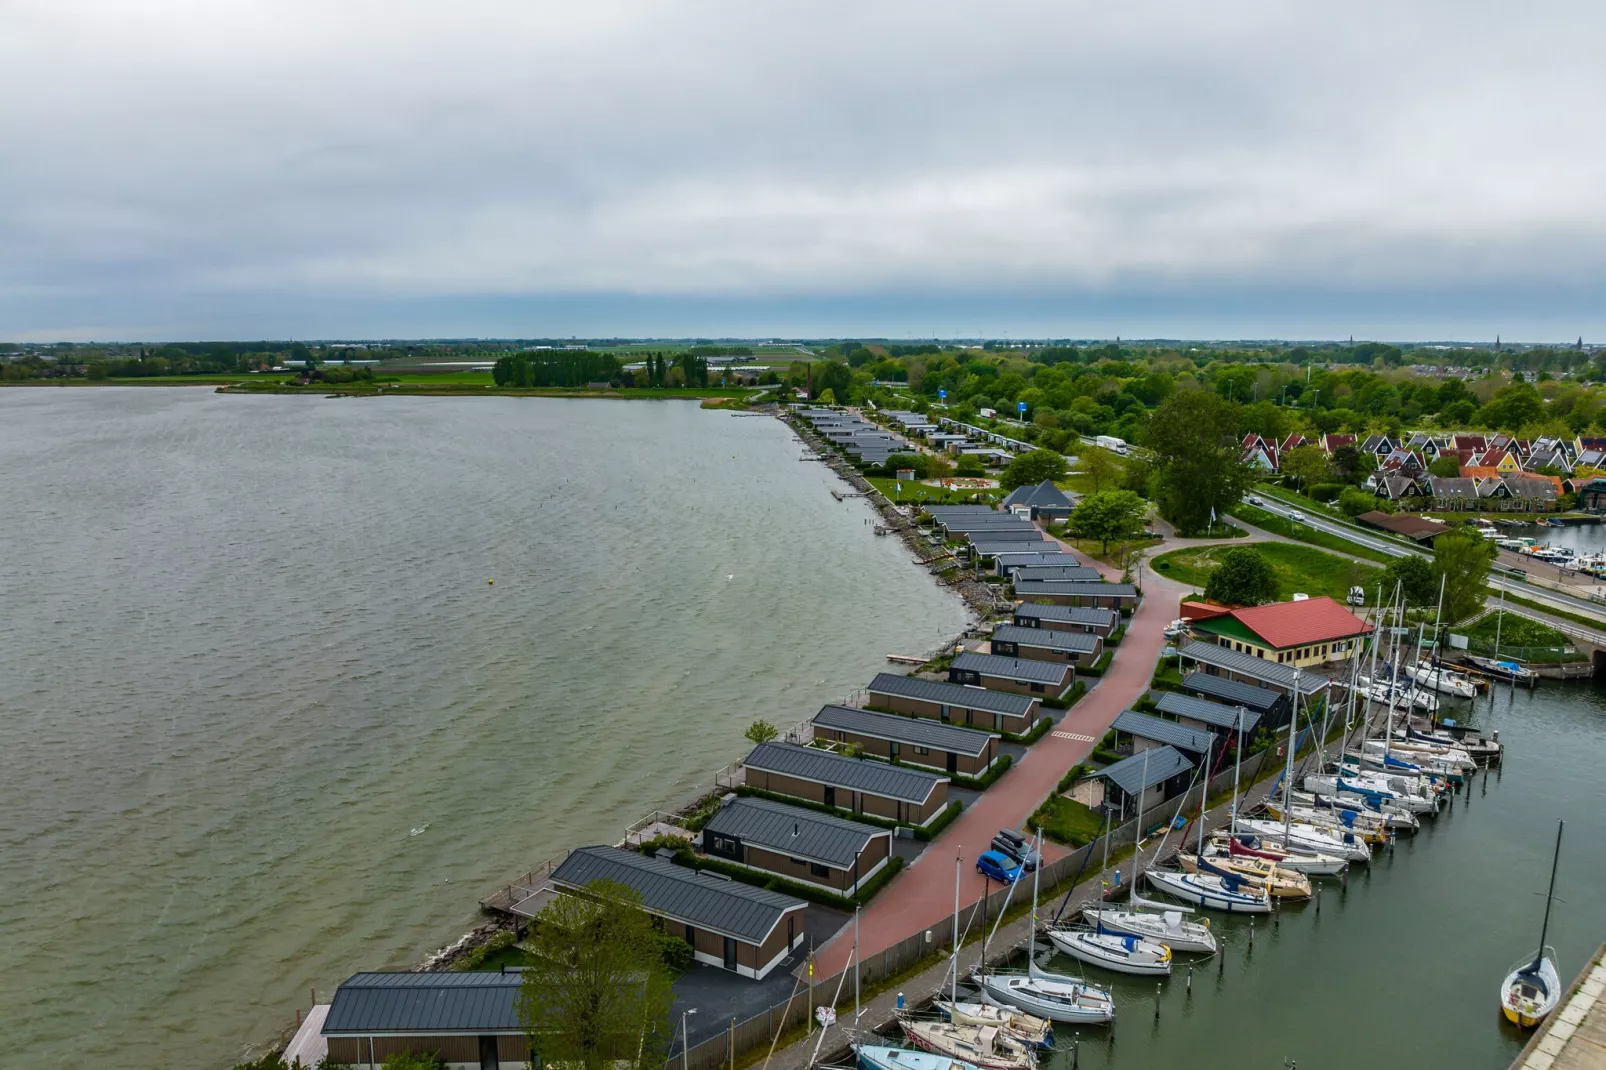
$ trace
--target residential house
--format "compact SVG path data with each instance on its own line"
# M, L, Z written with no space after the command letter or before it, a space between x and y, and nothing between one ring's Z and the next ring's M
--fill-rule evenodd
M1175 748L1163 745L1130 756L1093 774L1093 778L1106 781L1106 803L1120 815L1113 820L1120 823L1133 818L1188 790L1193 763ZM1155 815L1157 821L1169 820L1166 815Z
M1016 596L1022 600L1067 606L1079 606L1108 609L1129 610L1136 606L1139 597L1135 586L1130 584L1054 581L1030 581L1017 579L1014 586Z
M1448 477L1430 476L1428 480L1429 494L1435 511L1456 511L1477 510L1479 503L1476 482L1472 477Z
M1598 456L1606 456L1606 436L1578 436L1572 442L1573 453L1579 465L1583 465L1583 458L1586 453L1592 453Z
M1523 473L1504 476L1504 482L1510 490L1508 507L1515 510L1537 512L1552 511L1557 508L1563 488L1560 477Z
M1124 756L1165 745L1171 746L1195 760L1202 758L1213 745L1210 731L1189 727L1165 718L1126 709L1116 717L1111 727L1115 734L1115 752Z
M641 896L643 911L662 920L669 935L681 938L692 947L695 960L756 979L766 977L804 938L805 902L761 888L702 873L670 861L618 847L599 845L575 849L552 871L551 882L557 889L584 895L593 883L605 880L630 888Z
M812 718L814 740L857 745L867 754L894 762L978 778L987 772L997 754L998 733L968 728L931 719L828 704Z
M1441 452L1445 448L1439 437L1426 432L1419 431L1412 434L1405 444L1405 448L1419 453L1428 464L1437 459Z
M1023 603L1016 606L1013 617L1014 625L1065 631L1080 631L1096 634L1107 640L1120 626L1120 613L1114 610L1085 607Z
M1186 729L1211 733L1216 738L1216 751L1235 747L1240 729L1245 740L1251 740L1263 716L1281 717L1286 723L1286 711L1291 707L1285 696L1246 684L1238 684L1202 673L1192 673L1190 677L1201 677L1203 685L1217 691L1229 692L1225 702L1182 692L1150 692L1148 696L1156 702L1156 710Z
M1251 693L1236 685L1245 685L1285 697L1292 695L1296 684L1302 697L1325 692L1330 680L1318 674L1302 673L1293 666L1281 664L1206 642L1194 642L1183 647L1179 655L1183 663L1193 662L1194 666L1184 678L1184 690L1217 699L1258 708Z
M949 670L950 683L975 684L997 691L1038 696L1050 700L1058 700L1071 690L1076 678L1072 665L1029 659L967 652L954 657Z
M1065 520L1074 507L1071 498L1051 481L1044 481L1034 486L1022 486L1011 492L1003 501L1000 508L1006 513L1018 506L1028 507L1032 520L1054 521Z
M1449 525L1410 514L1389 514L1376 511L1370 511L1359 515L1355 519L1361 524L1403 536L1417 542L1430 545L1435 538L1449 530Z
M1041 716L1040 698L887 673L879 673L866 688L868 706L918 717L934 718L940 721L1018 735L1028 731Z
M1242 653L1283 665L1306 666L1347 660L1362 648L1361 639L1373 628L1330 597L1324 596L1302 600L1233 609L1221 615L1192 623L1196 637Z
M1066 581L1084 583L1097 583L1103 580L1102 574L1095 568L1077 563L1070 564L1032 565L1019 567L1014 570L1014 580L1019 581Z
M1247 433L1243 439L1241 458L1243 463L1273 472L1279 470L1279 459L1277 446L1256 433Z
M1385 475L1380 472L1373 476L1375 491L1383 498L1393 501L1400 501L1424 496L1426 492L1419 477L1410 475Z
M1364 440L1359 448L1364 452L1371 453L1380 462L1397 448L1397 444L1387 434L1371 434Z
M1331 433L1322 435L1319 441L1320 446L1330 458L1336 450L1346 447L1353 447L1357 445L1357 435L1344 433Z
M1573 472L1573 466L1565 454L1558 448L1548 450L1536 450L1529 454L1524 463L1524 470L1533 473L1548 474L1543 470L1550 469L1554 474L1569 475Z
M330 1063L375 1070L394 1056L439 1056L450 1070L524 1070L533 1064L527 1033L518 1008L523 977L518 971L447 971L357 972L338 986L320 1030Z
M1508 508L1508 502L1512 495L1512 489L1504 480L1496 476L1478 476L1475 480L1480 507L1501 510Z
M811 810L757 797L736 797L723 805L701 831L701 849L709 856L791 880L823 886L840 895L850 896L886 866L891 855L892 831Z
M947 806L949 778L893 764L835 754L818 748L782 742L759 743L742 763L747 786L844 810L917 826L928 824Z
M1578 507L1584 511L1597 514L1606 513L1606 477L1595 477L1578 487Z
M1065 662L1075 665L1092 665L1102 657L1104 650L1103 637L1090 632L1053 630L1008 624L996 626L991 636L990 650L993 655L1057 662Z
M1034 566L1059 566L1082 567L1080 562L1073 554L1051 550L1036 552L993 554L993 566L996 575L1011 577L1018 568Z

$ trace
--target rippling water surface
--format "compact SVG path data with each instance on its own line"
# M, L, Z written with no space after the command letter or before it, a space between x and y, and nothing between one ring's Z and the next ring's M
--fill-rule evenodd
M964 610L910 561L898 540L871 538L866 507L829 496L834 481L777 421L701 411L688 404L457 398L346 400L219 396L203 389L0 390L0 1010L7 1066L217 1067L287 1024L314 984L323 997L353 969L405 966L467 929L479 894L570 844L616 840L635 816L684 801L745 750L742 729L757 716L786 726L866 682L889 652L926 652L964 625Z

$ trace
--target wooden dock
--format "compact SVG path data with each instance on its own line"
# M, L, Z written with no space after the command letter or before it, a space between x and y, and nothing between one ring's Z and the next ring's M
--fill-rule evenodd
M926 663L930 658L896 654L887 654L886 659L890 662L919 666Z

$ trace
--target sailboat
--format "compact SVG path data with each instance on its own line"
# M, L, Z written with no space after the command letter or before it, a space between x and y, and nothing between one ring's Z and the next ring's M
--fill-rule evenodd
M1030 1014L1060 1022L1084 1024L1103 1024L1115 1020L1115 1003L1109 991L1080 979L1040 970L1036 965L1037 901L1040 866L1033 874L1033 898L1027 964L1025 973L987 970L984 962L973 977L985 1002L1021 1009ZM1039 852L1042 837L1039 831Z
M1312 894L1310 880L1305 875L1283 870L1269 860L1243 856L1233 856L1230 852L1204 855L1181 854L1177 856L1180 865L1188 872L1211 871L1223 871L1241 876L1252 886L1261 888L1271 895L1280 898L1309 898Z
M1269 913L1272 909L1270 899L1264 889L1256 887L1239 875L1201 862L1196 872L1151 869L1146 875L1151 885L1168 895L1202 907L1233 913ZM1204 855L1206 812L1204 797L1208 790L1208 771L1210 767L1211 740L1207 744L1204 766L1205 776L1198 821L1198 855Z
M1011 1036L1038 1049L1050 1049L1055 1045L1051 1021L1008 1008L1001 1008L979 1002L936 1000L933 1004L939 1012L957 1023L982 1026L991 1025L1002 1029Z
M1193 920L1184 916L1193 913L1192 908L1146 900L1140 896L1142 855L1140 850L1135 857L1135 865L1128 910L1119 910L1104 906L1082 908L1082 918L1100 931L1137 936L1165 945L1175 951L1215 954L1219 945L1206 919ZM1137 828L1143 828L1143 811L1141 794ZM1164 835L1155 856L1164 845ZM1106 836L1106 870L1108 840Z
M877 1044L853 1044L860 1070L977 1070L971 1064L947 1056L924 1051L912 1050Z
M1559 822L1546 904L1537 953L1531 960L1526 959L1511 970L1502 984L1501 995L1502 1012L1508 1020L1524 1028L1534 1028L1558 1005L1562 990L1556 967L1554 950L1545 944L1554 895L1555 880L1559 861L1559 854L1564 822Z
M1168 976L1172 970L1172 950L1165 945L1140 936L1107 932L1094 928L1077 927L1068 929L1052 929L1046 934L1057 949L1082 962L1100 966L1111 971L1131 974Z
M1343 874L1349 865L1346 859L1333 855L1290 850L1281 845L1267 842L1252 834L1241 833L1228 837L1218 834L1212 841L1217 848L1225 847L1231 856L1257 858L1272 862L1280 868L1305 875L1336 876Z
M904 1016L899 1019L900 1026L909 1041L922 1050L961 1060L982 1070L1036 1070L1036 1057L1031 1047L1013 1037L997 1025L971 1025L948 1021L922 1020Z
M1405 675L1417 685L1440 693L1469 699L1477 697L1478 689L1469 677L1449 669L1437 663L1423 661L1412 667L1406 667Z

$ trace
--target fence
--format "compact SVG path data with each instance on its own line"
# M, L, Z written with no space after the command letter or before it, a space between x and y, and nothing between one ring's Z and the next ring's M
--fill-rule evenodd
M842 998L852 1000L853 980L851 967L798 988L790 1002L777 1004L743 1021L732 1020L725 1032L665 1061L664 1070L710 1070L729 1065L758 1048L767 1048L778 1033L798 1029L808 1021L814 1008L834 1002L840 984ZM914 934L878 952L868 953L858 965L860 990L905 972L927 957L952 952L952 922L945 918L943 923ZM1066 893L1065 884L1084 871L1084 864L1094 862L1084 889L1101 875L1095 860L1103 854L1106 839L1102 837L1044 866L1040 875L1044 898L1051 900ZM1246 760L1238 774L1243 785L1253 785L1270 762L1277 768L1284 759L1269 749ZM981 916L994 920L1010 901L1018 906L1025 901L1005 886L987 896ZM1139 819L1134 819L1107 833L1111 851L1139 841ZM1235 773L1230 766L1210 779L1204 798L1231 790ZM1176 811L1179 799L1175 798L1143 815L1151 826L1156 817ZM1182 813L1198 807L1203 789L1195 786L1182 799ZM1013 954L1014 946L989 948L989 962L1004 961ZM1100 894L1093 891L1067 904L1067 913L1073 913ZM977 907L980 900L961 906L961 930ZM910 1004L918 1004L927 993L909 993Z

